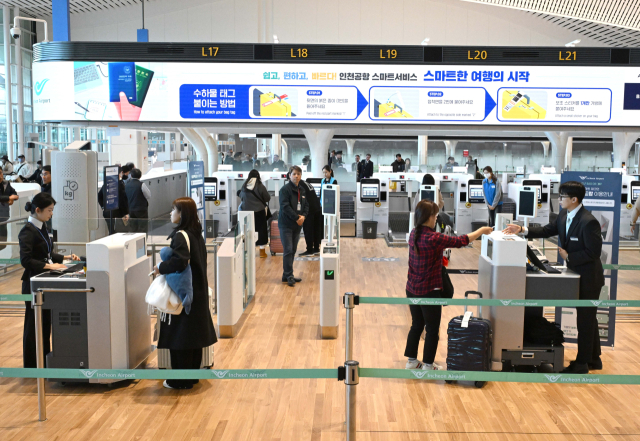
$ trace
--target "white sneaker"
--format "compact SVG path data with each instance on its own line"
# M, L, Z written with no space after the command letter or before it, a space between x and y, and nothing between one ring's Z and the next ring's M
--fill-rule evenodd
M441 366L434 362L433 364L429 364L423 363L421 369L424 370L443 370L442 366Z
M424 369L424 366L422 362L418 360L414 360L416 361L407 361L405 368L406 369Z
M167 382L167 380L164 380L163 385L165 388L169 389L173 389Z

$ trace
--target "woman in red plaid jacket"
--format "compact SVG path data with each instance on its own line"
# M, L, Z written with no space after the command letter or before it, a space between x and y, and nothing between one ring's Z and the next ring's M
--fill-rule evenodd
M416 225L409 238L409 265L406 295L410 298L441 298L443 286L442 277L443 251L447 248L460 248L467 245L484 234L490 234L494 229L490 227L483 227L470 234L457 237L435 232L436 219L439 211L438 205L429 200L423 200L418 203L415 211ZM439 339L439 333L442 306L409 305L412 318L412 325L408 335L406 347L404 355L409 358L405 368L410 369L436 370L441 368L434 361ZM422 363L417 359L419 341L424 328L426 332Z

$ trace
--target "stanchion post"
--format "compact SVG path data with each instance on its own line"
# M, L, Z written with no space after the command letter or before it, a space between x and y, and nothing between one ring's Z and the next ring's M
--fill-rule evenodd
M346 425L347 441L356 441L356 388L359 383L359 362L351 360L345 362L346 407Z
M43 295L42 291L35 291L33 294L33 303L35 319L36 347L37 369L44 369L44 355L43 350L44 345L43 338L43 326L42 313ZM40 376L37 380L38 403L39 411L39 421L46 421L46 410L45 387L45 379Z
M344 298L344 304L346 311L346 327L345 356L345 361L347 362L353 359L353 311L355 304L355 294L352 292L346 292Z

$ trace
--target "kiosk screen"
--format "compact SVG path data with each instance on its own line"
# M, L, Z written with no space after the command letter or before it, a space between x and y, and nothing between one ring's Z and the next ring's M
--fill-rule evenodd
M535 214L535 203L536 205L535 197L535 193L527 191L519 191L518 212L518 217L533 217Z
M640 196L640 187L632 187L632 203L636 203L635 202Z
M321 184L311 183L310 185L312 186L315 191L316 194L318 198L320 198L321 192Z
M481 185L469 185L469 202L484 202L484 198L483 189Z
M374 184L363 184L362 187L362 197L367 198L378 198L378 185Z
M336 190L324 189L323 194L323 201L322 210L323 214L330 215L336 215Z
M205 177L204 188L205 201L213 201L217 200L217 178Z
M435 195L435 191L433 190L421 190L421 200L423 200L427 199L433 202L435 202L436 197Z

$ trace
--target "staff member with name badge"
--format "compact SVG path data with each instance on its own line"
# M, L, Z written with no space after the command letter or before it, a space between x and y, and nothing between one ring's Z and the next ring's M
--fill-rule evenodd
M66 256L53 252L53 244L45 223L51 219L56 202L50 194L42 192L34 196L33 200L26 203L25 210L31 213L26 224L19 233L20 262L25 269L22 278L22 294L31 294L30 278L49 270L66 269L66 265L62 264L64 259L70 259L76 261L81 260L74 254ZM26 304L23 335L23 364L25 368L37 368L36 347L35 316L30 300ZM45 357L50 351L51 319L50 311L42 310L43 334L43 352Z
M559 189L559 197L561 210L555 222L542 227L526 227L510 224L505 228L504 233L523 234L528 238L547 238L558 235L559 256L565 261L567 267L580 275L579 300L598 300L605 282L602 263L600 259L602 247L602 239L600 223L582 204L586 191L583 184L575 181L569 181L562 184ZM602 370L600 336L599 338L596 307L577 307L578 350L577 357L561 373L587 374L591 370Z
M488 209L489 215L489 227L494 227L495 223L496 214L502 212L502 206L503 202L502 199L503 195L501 186L497 178L494 174L490 166L486 166L483 170L484 175L483 186L483 191L484 199Z
M297 283L302 282L301 278L294 277L293 267L295 255L298 245L303 224L309 212L309 207L304 188L300 184L302 172L300 167L296 166L292 166L290 173L290 181L280 189L279 196L280 212L279 210L278 226L282 243L284 249L283 258L283 270L282 281L293 287Z

